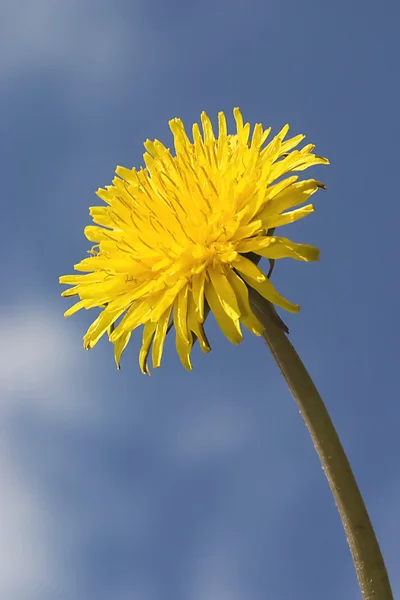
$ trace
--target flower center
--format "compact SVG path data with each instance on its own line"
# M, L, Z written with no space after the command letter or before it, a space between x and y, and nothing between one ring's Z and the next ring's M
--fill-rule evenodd
M206 245L196 244L191 251L191 256L195 263L194 267L202 265L203 269L209 266L215 267L219 263L229 263L235 261L238 255L232 242L221 242L215 241Z

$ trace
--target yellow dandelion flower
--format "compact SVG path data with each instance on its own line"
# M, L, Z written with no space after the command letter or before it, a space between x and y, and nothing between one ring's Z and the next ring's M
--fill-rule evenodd
M144 159L146 168L138 170L118 167L112 185L96 192L106 205L89 209L95 225L84 228L87 239L95 244L90 255L73 268L87 274L62 276L59 283L72 285L62 296L79 296L79 301L66 312L67 317L82 308L101 307L101 312L84 337L84 347L90 350L106 332L113 345L117 365L134 329L143 324L143 340L139 358L141 370L149 373L147 362L151 350L153 367L160 365L165 337L170 324L175 326L177 351L184 366L191 370L190 351L197 338L204 353L210 350L203 326L207 311L211 309L224 335L236 345L242 341L241 323L256 335L261 335L264 329L249 306L249 286L273 304L295 313L300 308L280 295L268 278L252 259L255 255L273 260L287 257L305 261L317 261L319 252L316 247L293 242L286 238L268 234L278 226L294 222L314 211L311 204L298 208L323 185L314 179L299 181L297 175L284 176L318 164L328 164L328 160L313 154L313 144L294 150L305 137L301 134L286 140L288 124L266 145L270 129L264 130L260 124L255 125L250 140L250 124L244 124L240 109L234 111L237 133L228 135L225 114L218 114L219 131L216 138L209 117L203 112L201 116L202 135L198 123L193 125L191 142L180 119L172 119L169 124L174 138L175 156L158 140L146 141Z

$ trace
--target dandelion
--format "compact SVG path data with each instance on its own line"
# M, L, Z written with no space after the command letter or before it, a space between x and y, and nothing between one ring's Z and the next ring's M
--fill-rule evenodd
M174 138L175 156L158 140L146 141L144 159L146 168L138 170L118 167L112 185L96 192L107 206L93 207L89 211L95 224L85 228L85 236L95 245L90 252L92 256L75 265L75 270L86 274L62 276L59 282L73 286L61 295L78 296L79 301L66 312L67 317L82 308L101 307L101 312L84 337L84 347L90 349L106 333L113 344L117 366L135 328L144 325L139 361L142 372L149 372L148 357L151 349L153 367L159 367L169 323L175 325L177 353L186 369L192 369L190 354L194 341L198 339L202 350L207 353L210 348L204 329L206 310L211 309L223 333L234 345L242 341L241 324L257 335L261 335L264 328L253 312L249 302L249 287L275 305L295 313L300 307L279 294L269 279L257 265L254 256L275 260L285 258L307 261L317 261L319 253L317 247L293 242L285 237L270 235L276 228L297 221L314 211L312 204L303 205L323 184L313 179L299 181L296 173L318 164L328 164L328 160L313 154L314 146L310 144L295 150L303 139L303 134L285 140L289 128L288 124L266 145L271 129L264 130L261 124L255 124L251 137L250 124L244 124L240 110L235 108L236 134L228 134L225 114L218 114L218 136L215 137L210 119L203 111L201 116L202 134L197 123L192 128L193 142L189 138L180 119L172 119L169 124Z
M289 258L305 261L317 261L319 249L275 235L276 228L297 221L314 211L313 206L305 203L323 184L313 179L299 181L295 173L319 164L328 164L328 160L314 154L310 144L296 150L304 135L286 139L288 124L267 144L270 129L264 130L260 124L255 124L250 140L250 124L244 124L240 110L235 108L236 133L228 135L224 113L218 115L219 132L215 138L210 118L203 112L201 116L202 134L197 123L193 125L191 142L180 119L169 121L174 140L175 156L159 140L145 141L144 170L118 168L112 185L96 192L106 205L89 209L95 225L86 227L85 235L94 245L88 257L74 267L85 274L62 276L59 282L72 286L62 296L78 296L78 302L65 312L66 317L83 308L99 307L101 311L84 336L84 346L90 350L105 333L113 344L117 368L134 329L143 324L143 339L139 357L140 370L149 374L148 359L151 350L153 367L159 367L166 335L171 326L175 327L177 352L184 366L191 370L191 350L196 338L204 352L211 350L203 327L208 311L212 311L223 333L234 345L242 341L241 325L264 338L284 377L306 423L341 516L364 599L394 600L380 548L361 494L345 453L325 405L305 367L276 317L274 305L296 313L300 307L278 293L266 274L257 265L263 256L273 264L276 259Z

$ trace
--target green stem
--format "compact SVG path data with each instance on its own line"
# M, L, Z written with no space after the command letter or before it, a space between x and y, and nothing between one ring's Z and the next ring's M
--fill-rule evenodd
M253 310L265 328L263 336L277 363L286 381L309 431L323 468L340 514L352 555L363 599L368 600L393 600L389 579L379 545L363 500L344 450L323 401L305 367L278 320L276 312L272 305L251 290L250 298Z

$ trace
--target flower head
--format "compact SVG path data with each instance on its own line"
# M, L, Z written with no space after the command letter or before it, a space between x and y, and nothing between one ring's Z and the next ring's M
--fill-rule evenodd
M172 119L169 124L174 138L175 156L158 140L146 141L144 159L146 168L140 170L117 167L113 184L96 192L106 205L89 209L95 225L84 228L86 237L96 244L90 252L92 256L75 265L75 270L87 273L60 277L60 283L72 285L62 296L79 296L79 301L66 312L67 317L82 308L101 307L101 311L84 336L84 347L90 350L106 332L113 344L117 366L134 329L143 324L143 340L138 361L143 372L149 372L147 362L151 350L154 368L160 365L165 337L170 321L175 327L177 352L185 367L191 370L190 352L196 337L205 353L211 350L204 331L205 306L211 310L225 336L236 345L242 340L241 323L256 335L262 335L263 328L250 308L248 287L252 287L262 296L274 304L291 312L297 312L299 307L280 295L267 277L251 258L254 254L274 260L287 257L305 261L317 261L319 252L317 248L267 233L279 226L291 223L313 212L312 204L296 208L324 185L313 179L298 181L298 176L290 174L318 164L328 164L327 160L312 153L314 146L310 144L299 150L293 150L305 138L301 134L285 141L288 124L266 145L270 129L264 130L260 124L255 125L250 140L250 124L244 124L240 111L236 107L234 114L237 130L236 134L228 134L225 115L218 113L219 132L216 138L210 119L203 111L201 118L203 135L197 123L193 125L191 142L180 119Z

